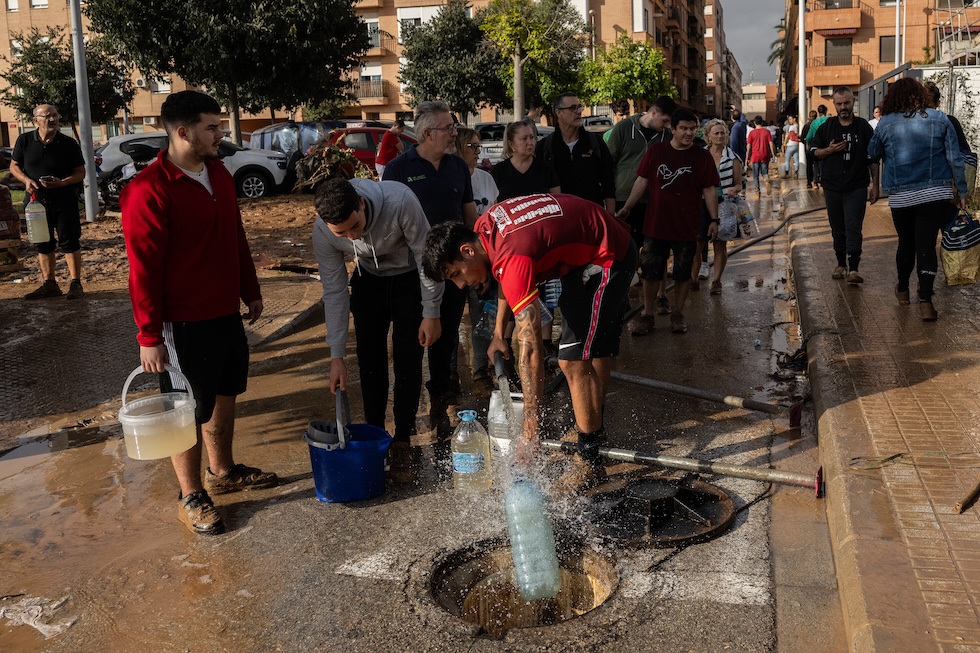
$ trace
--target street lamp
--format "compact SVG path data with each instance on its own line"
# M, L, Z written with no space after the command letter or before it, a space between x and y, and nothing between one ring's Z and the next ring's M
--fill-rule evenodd
M591 31L591 58L593 62L596 60L595 33L595 14L594 10L590 9L588 13L589 15Z

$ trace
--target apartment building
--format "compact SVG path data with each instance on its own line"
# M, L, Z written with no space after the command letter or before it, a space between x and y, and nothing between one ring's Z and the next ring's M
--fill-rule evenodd
M855 89L884 76L907 62L924 63L941 62L976 63L980 31L980 8L972 8L973 0L903 0L896 8L896 0L807 0L803 27L806 51L806 83L807 109L813 109L820 104L832 105L832 93L835 86L846 85ZM786 18L791 40L784 69L788 97L797 96L799 51L798 0L786 0Z
M707 0L704 8L705 24L705 44L707 65L705 104L708 117L728 118L730 106L742 107L742 74L734 55L727 47L724 26L724 12L720 0Z

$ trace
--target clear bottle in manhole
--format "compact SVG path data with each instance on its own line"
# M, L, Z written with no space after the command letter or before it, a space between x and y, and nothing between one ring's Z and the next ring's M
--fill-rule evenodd
M451 446L452 455L454 487L459 490L475 492L484 491L490 487L492 481L489 467L490 453L488 433L476 419L477 411L467 410L457 413L461 420L454 433Z
M546 507L544 496L536 484L526 478L516 478L505 499L505 510L518 587L522 596L529 601L555 597L561 588L562 581L553 526Z

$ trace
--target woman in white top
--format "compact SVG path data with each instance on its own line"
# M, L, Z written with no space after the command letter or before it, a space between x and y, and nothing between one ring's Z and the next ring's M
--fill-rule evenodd
M714 159L720 178L720 183L718 187L719 203L734 200L741 188L742 162L728 145L729 139L728 129L725 123L717 118L707 122L704 128L708 143L707 149ZM695 284L699 278L707 279L709 275L707 261L707 232L711 220L706 208L702 205L702 219L692 275ZM713 280L710 286L710 293L714 295L722 294L721 278L727 262L727 241L717 237L713 242L714 255L713 272Z

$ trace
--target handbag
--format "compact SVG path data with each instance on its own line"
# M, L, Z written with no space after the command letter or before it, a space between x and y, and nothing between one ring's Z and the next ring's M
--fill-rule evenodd
M941 257L947 285L951 286L971 284L975 283L980 273L980 223L964 210L960 210L956 218L946 225L942 230L942 238Z
M750 235L752 231L751 224L755 219L749 204L743 197L739 196L735 199L736 205L736 213L737 221L746 236Z

